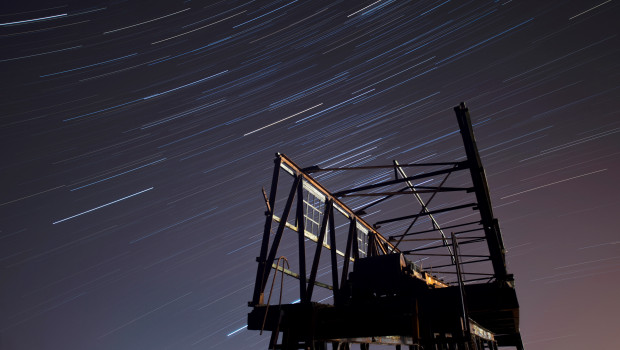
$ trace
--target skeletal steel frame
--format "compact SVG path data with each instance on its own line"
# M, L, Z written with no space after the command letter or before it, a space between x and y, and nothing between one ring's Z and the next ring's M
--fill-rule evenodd
M299 280L300 304L309 304L313 302L314 287L319 286L331 290L333 294L334 306L342 305L346 296L347 281L351 264L361 258L392 254L401 254L419 257L449 257L449 263L432 266L424 270L417 266L413 267L429 286L439 288L451 285L459 287L463 319L468 319L465 285L474 282L506 284L514 288L512 276L507 273L505 258L505 250L498 222L494 217L485 174L477 148L468 110L463 103L454 108L460 128L466 155L464 161L400 164L396 161L391 165L339 167L323 168L316 166L301 168L285 155L278 153L276 157L269 198L263 189L267 209L253 295L249 305L256 308L264 306L265 289L272 268ZM318 182L311 174L333 171L361 171L374 169L394 169L394 179L331 192ZM413 214L383 219L370 224L363 217L367 210L395 197L404 195L413 196L420 206L420 210ZM298 272L291 271L274 263L278 258L278 251L284 232L288 229L297 233ZM480 219L449 225L440 225L435 216L468 208L478 210ZM431 210L429 206L440 193L474 193L475 201L447 206ZM279 217L275 214L276 196L282 170L292 176L293 182ZM323 247L328 249L331 269L331 285L316 280ZM345 247L336 247L335 215L341 215L349 222ZM411 223L403 233L385 237L376 230L382 226L411 219ZM483 337L488 331L472 321L464 323L466 332L477 339L480 344L496 341ZM470 172L471 187L444 186L449 176L459 172ZM458 254L460 246L485 242L488 254ZM379 197L355 210L349 208L342 200L354 197ZM468 264L476 264L490 262L491 268L483 272L464 272L462 266ZM437 177L444 176L437 186L414 185L412 181ZM427 218L432 228L410 232L420 218ZM308 267L306 253L306 240L315 241L316 245ZM405 169L431 167L433 170L410 176L406 174ZM398 248L405 242L425 242L429 244L411 249ZM456 281L446 282L436 275L456 275ZM416 238L434 232L440 233L438 238ZM511 343L522 349L519 333ZM278 335L274 332L270 346L275 346ZM341 272L338 268L338 255L343 256ZM484 235L471 236L467 234L483 231ZM434 249L445 249L446 253L435 253ZM431 194L425 201L419 194ZM274 233L272 226L274 222L278 224ZM294 225L288 221L294 215ZM296 214L290 214L294 206ZM449 267L455 271L442 270ZM445 230L451 230L448 237ZM395 189L399 185L406 186Z

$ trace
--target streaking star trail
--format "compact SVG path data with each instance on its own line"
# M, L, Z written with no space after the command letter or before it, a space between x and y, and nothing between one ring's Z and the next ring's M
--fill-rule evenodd
M0 193L0 264L3 286L0 291L0 348L14 350L53 348L74 349L267 349L269 338L245 329L256 269L256 255L264 224L265 201L260 189L270 187L275 152L285 153L303 167L348 167L398 163L461 161L464 156L452 108L463 100L474 113L472 121L497 217L501 219L508 263L518 280L521 332L526 350L614 348L620 307L615 292L620 289L618 230L620 155L620 42L618 1L445 1L264 1L260 0L136 2L6 2L0 12L0 138L2 186ZM338 169L317 174L317 179L332 192L394 178L394 172L377 169L349 184ZM407 205L418 203L413 197L388 209L370 210L365 216L372 223L390 211L416 215ZM282 300L288 304L299 298L299 285L285 280ZM454 219L439 212L434 218L443 225L474 218L470 211ZM370 196L350 198L353 208L361 208L379 198ZM408 225L396 224L388 236L402 233ZM421 186L437 186L440 179L434 177ZM449 206L467 205L455 199Z

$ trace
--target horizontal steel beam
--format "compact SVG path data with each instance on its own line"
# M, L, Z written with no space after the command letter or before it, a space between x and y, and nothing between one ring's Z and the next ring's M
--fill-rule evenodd
M424 216L427 216L439 213L462 209L470 207L474 207L478 204L474 203L467 204L461 205L430 211L421 214L417 214L405 216L389 219L379 221L374 225L379 225L393 222L402 220L411 219Z
M273 265L272 263L272 268L277 270L287 275L297 279L300 279L300 275L288 269L281 267L283 266L278 266L277 267L275 263ZM332 286L321 282L315 281L314 280L314 285L331 290L333 290Z
M353 170L360 170L383 169L392 169L394 165L378 165L376 166L370 166L348 167L342 167L322 168L318 166L314 166L302 169L306 172L334 171ZM405 164L399 165L402 167L412 167L435 166L458 165L460 162L434 162L432 163L415 163Z
M392 185L409 181L414 180L436 176L438 175L451 173L455 171L465 170L468 169L467 162L458 162L454 167L430 172L422 174L411 176L405 178L387 181L375 184L363 186L351 189L341 191L334 193L334 196L340 197L346 194L351 193Z
M438 228L434 228L432 229L408 233L400 235L394 235L389 237L389 240L396 240L398 236L399 237L406 236L415 235L432 232L435 232L439 230ZM442 229L447 229L466 226L470 225L479 224L482 222L478 221L472 221L472 222L442 227Z

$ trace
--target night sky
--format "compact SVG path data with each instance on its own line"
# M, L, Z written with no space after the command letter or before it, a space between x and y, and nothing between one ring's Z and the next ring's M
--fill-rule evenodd
M8 350L55 349L266 349L269 336L245 329L264 221L263 185L269 191L275 152L284 153L301 166L344 166L457 160L464 156L453 107L464 100L469 107L495 210L504 235L509 273L514 273L521 310L521 330L526 349L619 349L620 224L620 75L619 4L615 1L244 1L45 1L2 2L0 14L0 154L0 348ZM347 173L321 180L327 188L336 190L349 181ZM370 224L381 218L381 212L366 217ZM286 303L298 297L284 289Z

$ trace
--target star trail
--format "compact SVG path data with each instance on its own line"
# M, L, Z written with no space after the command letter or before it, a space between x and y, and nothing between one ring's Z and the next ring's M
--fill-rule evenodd
M245 329L263 229L265 204L260 188L270 188L274 154L281 151L301 166L339 167L417 162L455 162L463 159L460 136L452 108L464 100L469 107L492 198L506 243L508 270L515 275L521 311L521 331L526 349L617 349L620 280L618 212L620 208L620 50L618 1L430 1L301 1L124 1L6 2L0 5L1 166L0 217L0 348L8 350L61 349L267 349L269 336ZM316 178L332 192L393 178L393 172L377 172L351 183L341 171L317 174ZM350 198L352 209L377 199L373 198ZM381 220L381 210L364 214L370 223ZM284 290L283 302L294 302L298 296Z

